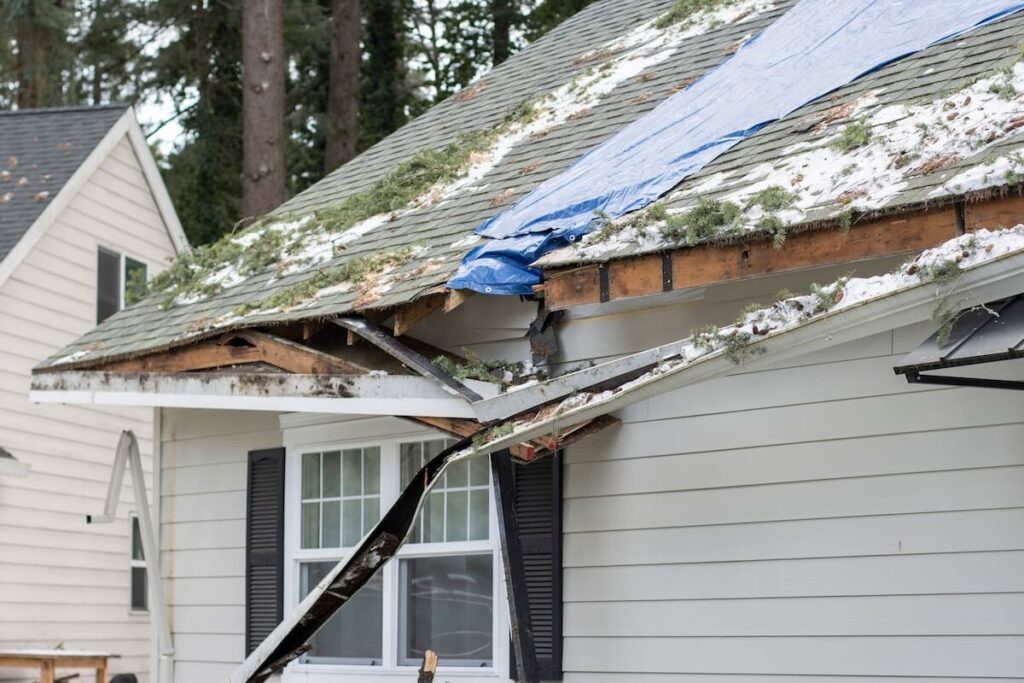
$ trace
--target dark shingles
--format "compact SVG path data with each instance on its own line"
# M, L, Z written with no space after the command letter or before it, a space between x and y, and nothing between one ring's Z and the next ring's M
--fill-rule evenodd
M124 112L128 105L120 104L98 107L77 107L23 110L0 113L0 262L4 259Z
M514 199L495 207L493 199L505 192L517 197L566 169L573 161L664 100L682 84L714 67L728 56L724 48L747 34L764 29L796 1L786 0L774 10L742 24L726 26L684 42L670 59L653 67L650 79L631 78L602 100L585 116L554 128L543 137L518 143L480 185L439 205L408 213L352 243L331 265L369 254L411 245L423 245L425 254L398 269L400 276L391 288L369 301L356 289L325 295L309 306L270 314L249 316L206 334L217 334L233 327L278 324L371 308L382 309L402 304L442 287L469 246L453 246ZM525 99L552 91L593 66L594 62L582 63L576 58L625 34L667 8L673 0L598 1L483 78L477 94L470 98L450 98L286 203L279 211L304 212L336 203L373 185L396 163L427 147L438 147L455 140L459 135L493 126ZM680 186L682 190L720 172L738 177L758 164L786 159L795 144L809 140L814 121L823 111L884 87L878 98L885 104L932 98L992 70L1017 54L1015 47L1024 33L1024 16L1013 15L960 39L937 45L846 85L768 126L724 154ZM269 292L309 277L309 273L279 278L270 270L206 300L162 311L152 299L119 313L42 365L74 366L60 360L77 350L90 349L81 366L170 347L196 337L195 329L231 313L238 304L264 299ZM919 201L941 180L924 177L893 200L893 205ZM649 91L652 97L638 103L634 98Z

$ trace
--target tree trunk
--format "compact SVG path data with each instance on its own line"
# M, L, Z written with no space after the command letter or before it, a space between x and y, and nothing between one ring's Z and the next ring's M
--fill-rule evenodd
M284 48L282 0L246 0L242 3L243 75L244 80L243 103L243 215L248 218L262 215L277 207L286 199L285 130L285 77L286 57Z
M364 107L361 115L366 142L372 144L399 128L406 120L405 105L407 101L402 7L400 0L363 0L366 30L365 43L367 59L361 96Z
M492 37L492 47L493 65L498 65L507 59L511 54L511 47L510 32L514 19L515 11L512 0L491 0L491 11L493 24Z
M359 137L358 122L359 87L361 60L361 13L359 0L333 0L332 13L331 57L329 73L325 159L323 172L328 173L355 156Z

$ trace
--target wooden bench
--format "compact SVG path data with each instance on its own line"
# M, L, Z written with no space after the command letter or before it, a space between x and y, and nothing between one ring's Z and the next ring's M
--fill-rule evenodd
M37 669L40 673L40 683L54 683L57 669L94 669L97 683L106 683L108 659L120 657L110 653L92 651L28 649L21 650L0 650L0 667L27 668Z

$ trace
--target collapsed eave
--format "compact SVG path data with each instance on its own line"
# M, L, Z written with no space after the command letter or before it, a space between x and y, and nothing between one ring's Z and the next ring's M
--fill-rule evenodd
M464 398L453 395L428 378L405 375L345 375L233 372L185 373L122 373L98 371L58 371L34 374L29 399L39 403L51 403L296 412L408 416L428 415L440 417L467 418L474 417L470 405ZM494 396L495 389L486 383L469 381L482 396Z

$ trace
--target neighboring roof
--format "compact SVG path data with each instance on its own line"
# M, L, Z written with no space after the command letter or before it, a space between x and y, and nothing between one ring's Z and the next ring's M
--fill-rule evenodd
M5 258L89 155L128 108L128 104L115 104L105 106L34 109L0 112L0 262Z
M393 215L346 237L344 251L308 270L270 269L250 277L223 276L232 285L207 296L190 297L163 311L155 297L124 310L39 366L88 368L107 361L153 352L232 329L330 317L357 310L388 309L440 290L474 241L473 229L503 206L569 166L575 159L729 56L744 39L766 27L796 0L741 0L758 9L730 23L714 26L702 33L681 31L670 46L648 51L646 41L664 40L648 23L674 4L674 0L604 1L592 5L483 78L477 85L442 103L282 206L277 213L283 221L332 206L374 186L388 171L423 148L448 144L476 131L494 129L524 101L555 92L555 106L562 106L584 83L585 107L576 100L572 114L546 128L524 124L524 135L500 138L506 144L493 167L479 163L461 186L424 201L425 206ZM1019 60L1018 44L1024 34L1024 17L1014 15L879 70L765 128L733 148L685 184L675 204L684 206L695 200L685 189L711 187L720 194L753 168L769 169L782 160L830 140L848 123L888 103L929 101ZM953 172L984 164L994 152L1006 156L1024 142L1012 127L979 154L953 162L947 168L917 175L905 188L871 210L900 211L929 202L949 201L961 192L954 187L931 196ZM298 305L258 310L268 295L320 276L326 270L371 255L392 254L404 249L402 258L384 268L385 278L364 278L354 285L325 287ZM801 221L821 221L846 208L849 196L824 196L826 208L808 208ZM625 244L599 258L637 253L644 245ZM1018 110L1024 96L1002 89Z

